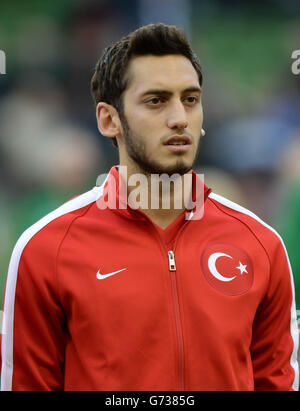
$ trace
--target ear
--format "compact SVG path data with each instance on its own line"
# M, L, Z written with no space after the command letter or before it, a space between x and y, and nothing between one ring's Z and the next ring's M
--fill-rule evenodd
M116 137L116 136L120 135L121 129L121 124L119 116L117 110L113 106L108 104L104 102L100 102L97 106L96 111L96 115L98 128L101 134L107 137L112 138Z

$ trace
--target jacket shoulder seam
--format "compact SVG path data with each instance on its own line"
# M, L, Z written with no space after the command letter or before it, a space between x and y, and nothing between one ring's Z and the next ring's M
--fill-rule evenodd
M242 206L226 198L214 193L210 193L209 196L210 200L213 200L221 204L228 209L228 213L225 214L227 214L231 215L230 212L231 210L247 216L261 225L273 233L277 238L277 239L282 241L282 239L278 232L259 217L254 213ZM224 214L226 212L218 207ZM247 222L241 221L248 226ZM234 217L239 218L236 216L231 216Z
M259 217L245 208L223 197L213 193L212 192L209 196L210 199L218 209L223 213L237 220L248 228L248 229L254 236L260 244L264 250L267 256L269 263L269 272L271 268L271 261L269 253L262 242L257 236L255 232L246 221L244 221L237 216L230 213L230 209L236 211L246 215L259 222L263 227L270 228L266 224L259 219ZM228 212L220 208L217 202L228 208ZM270 226L271 231L273 231L271 228Z
M58 295L61 301L62 301L58 278L58 261L61 248L73 224L76 220L84 216L90 209L93 205L94 201L92 203L88 205L85 211L79 215L75 216L74 217L70 222L65 230L61 240L60 241L58 245L56 254L55 259L55 274L54 272Z

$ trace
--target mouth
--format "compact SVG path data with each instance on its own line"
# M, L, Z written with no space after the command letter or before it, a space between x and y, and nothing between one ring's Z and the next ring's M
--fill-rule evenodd
M173 146L190 145L191 143L191 139L186 135L177 135L169 138L164 144L164 145Z
M190 138L186 135L175 135L177 136L173 136L167 140L164 144L168 150L174 153L183 153L189 151L192 142Z

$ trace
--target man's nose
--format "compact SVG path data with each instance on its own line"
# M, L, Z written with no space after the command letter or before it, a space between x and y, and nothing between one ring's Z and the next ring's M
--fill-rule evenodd
M170 109L167 122L170 129L178 128L179 129L185 129L188 125L187 113L183 104L181 101L175 101L170 105Z

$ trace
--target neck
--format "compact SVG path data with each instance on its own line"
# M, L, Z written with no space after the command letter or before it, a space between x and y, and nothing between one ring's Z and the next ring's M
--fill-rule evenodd
M164 229L176 219L185 209L191 196L192 188L192 171L182 176L176 174L171 177L167 176L160 176L156 174L146 174L139 170L134 170L127 166L120 166L119 171L124 183L127 187L128 201L131 206L142 211L157 225Z

